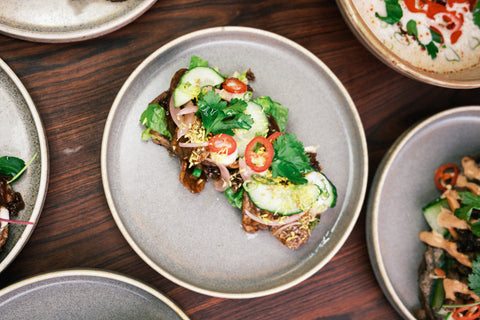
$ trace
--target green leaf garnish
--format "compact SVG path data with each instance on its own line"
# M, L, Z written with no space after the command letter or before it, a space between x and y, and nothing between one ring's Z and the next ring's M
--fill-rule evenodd
M285 132L287 124L288 118L289 109L277 102L273 101L269 96L263 96L253 100L257 104L261 105L264 110L264 112L272 116L275 120L281 132Z
M21 177L24 172L33 161L36 157L38 153L35 153L31 159L26 163L21 159L16 157L12 157L8 156L0 157L0 174L9 176L13 177L6 183L10 184L16 180Z
M460 208L458 208L454 211L455 216L468 222L470 221L471 216L473 209L480 210L480 196L476 196L476 195L470 192L459 192L458 194L462 199ZM472 224L471 223L472 231L475 235L480 236L480 222L476 222Z
M202 60L200 57L196 56L192 56L190 62L189 69L192 69L196 67L204 67L208 66L208 61Z
M407 23L407 33L415 38L417 42L422 48L426 49L427 52L432 59L436 58L439 50L438 49L437 45L434 43L440 43L442 42L442 38L440 34L431 28L430 30L432 37L432 41L431 41L426 45L422 44L419 40L417 26L417 22L413 20L409 20Z
M472 273L468 275L469 285L470 289L474 291L476 295L480 295L480 256L477 256L477 259L473 261L472 266Z
M224 193L227 199L232 205L233 206L241 210L243 206L242 201L243 201L243 197L244 189L242 188L236 192L233 192L232 188L230 187L224 191Z
M202 118L202 123L206 130L206 134L211 133L215 135L217 134L224 133L233 136L234 134L233 129L250 129L253 123L252 117L244 112L248 104L244 101L239 99L232 99L229 106L226 101L222 100L219 94L217 94L213 91L208 91L204 94L200 94L199 97L198 104L199 108L196 114Z
M274 157L271 166L273 178L280 176L286 178L294 184L304 184L308 182L304 177L304 173L313 170L310 165L309 158L304 149L302 142L298 141L295 134L285 134L280 136L274 140Z
M0 174L10 176L14 176L18 174L22 169L25 165L25 162L21 159L16 157L6 156L2 156L4 157L0 157Z
M153 130L171 139L173 138L168 128L165 109L158 104L150 104L147 108L142 114L140 118L140 122L147 127L142 134L142 139L147 140L151 137L150 130Z
M473 20L476 25L480 28L480 1L477 1L477 2L472 12L473 16Z
M399 22L403 15L403 12L398 0L385 0L386 10L387 16L383 17L376 13L375 14L376 17L385 22L392 25L398 22Z

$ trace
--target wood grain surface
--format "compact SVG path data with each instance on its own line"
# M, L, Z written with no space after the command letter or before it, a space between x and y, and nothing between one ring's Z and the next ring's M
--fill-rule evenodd
M0 288L36 274L65 268L88 267L117 271L147 282L170 297L193 319L400 319L383 294L374 276L368 256L365 237L365 206L351 235L336 256L323 268L307 280L285 291L266 297L240 300L215 298L192 292L162 277L139 258L122 236L113 219L106 202L101 181L100 160L101 140L107 115L120 88L132 71L150 54L167 42L192 31L215 26L246 26L267 30L291 39L311 51L331 69L345 86L357 107L365 129L369 151L369 183L386 151L400 134L419 120L446 109L464 105L480 105L480 89L464 90L447 89L424 84L401 75L384 65L360 44L345 23L335 2L331 0L273 0L269 1L237 0L203 1L186 0L168 1L159 0L150 10L129 25L100 38L67 44L49 44L29 42L0 35L0 56L16 73L32 96L44 123L50 150L50 179L45 206L33 235L21 253L0 276Z

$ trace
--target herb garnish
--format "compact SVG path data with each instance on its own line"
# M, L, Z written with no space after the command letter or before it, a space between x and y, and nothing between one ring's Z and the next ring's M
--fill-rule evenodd
M220 96L213 91L208 91L199 95L198 104L199 108L196 114L202 118L202 123L206 130L206 134L211 133L215 135L217 134L224 133L233 136L234 134L233 129L250 129L253 123L252 117L244 112L248 104L244 101L239 99L232 99L229 106Z
M288 119L288 115L289 109L277 102L272 100L269 96L263 96L252 100L256 103L262 106L264 112L272 116L275 120L279 128L280 132L285 132L287 124Z
M462 206L456 209L454 213L457 218L467 221L469 223L473 209L480 210L480 197L475 195L470 192L460 192L458 193L462 200L461 202ZM472 233L476 235L476 236L480 236L480 220L470 225L472 229Z
M190 61L189 68L190 69L192 69L196 67L207 67L208 65L208 61L202 60L200 57L196 56L192 56Z
M399 22L403 15L403 12L398 0L385 0L387 16L383 17L376 13L375 14L376 17L385 22L392 25L398 22Z
M472 12L473 16L473 20L475 24L479 27L480 27L480 1L477 1L477 2Z
M33 157L26 163L21 159L16 157L6 156L0 157L0 174L9 176L13 176L7 183L11 183L21 177L23 173L32 162L36 158L38 153L35 153Z
M147 141L151 137L150 130L153 130L167 137L171 140L172 136L168 128L165 109L158 104L150 104L147 108L142 114L140 118L141 123L147 127L142 134L142 139Z
M439 33L432 29L430 29L430 30L432 37L432 41L431 41L426 45L422 44L418 39L419 39L418 34L417 25L416 21L412 20L409 20L407 24L407 33L412 36L416 39L418 44L423 48L427 50L427 53L432 57L430 58L435 59L437 57L438 49L437 45L434 43L441 43L442 41L442 37Z
M295 184L306 184L308 181L304 177L303 173L313 170L310 165L309 158L305 151L302 142L298 141L295 134L291 133L279 136L278 138L274 140L274 157L270 167L272 170L272 174L274 178L279 176L287 178L290 181Z
M472 273L468 275L469 285L470 289L474 291L476 295L480 295L480 256L477 256L477 259L473 261L472 266Z

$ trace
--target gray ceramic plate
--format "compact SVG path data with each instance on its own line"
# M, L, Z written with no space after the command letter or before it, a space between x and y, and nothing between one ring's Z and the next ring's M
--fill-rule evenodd
M152 287L132 278L116 273L93 269L74 269L53 272L40 275L24 280L0 290L0 307L2 311L2 319L6 320L33 319L43 320L94 319L143 319L184 320L189 319L175 303Z
M32 100L23 85L10 68L0 59L0 156L16 156L27 162L37 153L39 154L20 179L13 183L13 189L21 193L26 206L15 219L36 223L39 218L47 191L48 179L48 151L45 133L38 113ZM13 260L24 246L34 229L34 225L10 224L9 229L9 238L0 253L0 272L4 270Z
M68 42L79 41L97 37L109 33L122 27L133 21L141 15L157 1L155 0L126 0L122 2L112 2L108 0L29 0L25 1L9 0L2 0L0 14L0 32L13 37L26 40L42 42Z
M191 33L167 44L155 52L142 63L127 80L115 100L107 120L102 147L102 176L107 200L118 227L132 247L150 266L169 279L192 290L215 296L241 298L265 295L290 287L311 276L330 260L343 244L356 222L364 197L367 174L367 151L363 129L353 102L339 81L325 65L312 54L295 43L277 35L256 29L237 27L220 27ZM178 182L179 164L164 148L141 140L142 127L139 117L150 101L167 88L175 71L188 65L192 55L199 56L220 68L220 72L230 74L250 68L258 79L251 83L255 90L255 96L267 95L291 109L287 131L294 132L305 145L320 145L319 161L328 177L336 184L339 194L337 207L323 214L322 223L315 230L309 242L296 251L286 248L267 232L248 234L243 231L241 223L241 212L233 208L221 193L216 192L210 182L200 195L192 195Z
M417 271L423 255L424 246L418 238L420 231L428 229L422 213L421 208L440 195L435 186L433 177L435 169L446 163L460 163L461 156L480 153L480 106L471 106L451 109L435 115L413 127L398 139L385 156L375 176L368 202L367 219L367 239L370 258L377 278L386 296L401 315L408 319L415 319L412 312L419 307L417 275Z

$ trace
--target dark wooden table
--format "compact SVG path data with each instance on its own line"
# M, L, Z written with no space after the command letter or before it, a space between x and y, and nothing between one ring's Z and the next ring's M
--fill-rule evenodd
M330 67L344 85L355 102L366 132L369 151L369 182L373 176L382 157L397 137L418 120L446 109L464 105L479 105L480 89L456 90L430 86L405 77L385 66L359 43L347 26L333 0L281 0L263 1L241 0L201 1L189 0L159 1L137 20L123 28L100 38L69 44L48 44L28 42L0 35L0 56L16 73L31 95L43 120L49 142L50 156L50 183L44 209L32 237L18 257L0 276L1 288L35 274L61 269L80 267L108 269L126 274L149 283L170 297L193 319L400 319L385 298L375 278L369 261L365 238L365 206L353 231L341 250L328 264L309 279L288 290L266 297L242 300L214 298L193 292L177 285L159 275L138 257L120 233L107 206L102 185L100 167L101 140L106 119L115 96L130 73L149 55L165 43L187 33L204 28L229 25L255 27L282 35L306 47Z

